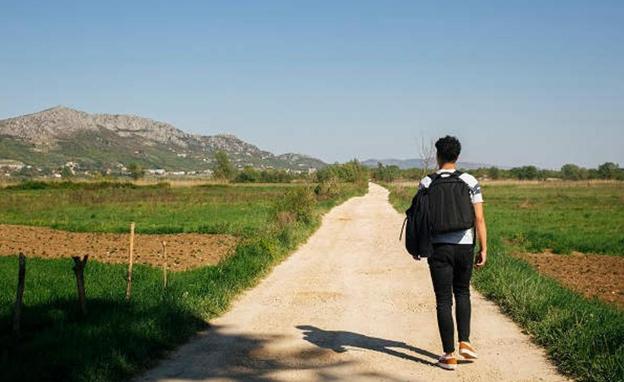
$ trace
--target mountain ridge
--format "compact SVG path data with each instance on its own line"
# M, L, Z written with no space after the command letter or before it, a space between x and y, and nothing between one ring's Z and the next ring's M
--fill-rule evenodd
M318 159L300 153L285 153L277 155L246 142L231 134L204 135L187 133L171 124L140 116L124 114L93 114L59 105L42 111L0 120L0 160L18 160L31 166L61 166L68 162L75 162L87 169L119 167L135 162L150 168L162 168L170 170L196 171L209 169L215 152L221 150L226 152L236 167L277 168L302 172L323 167L325 163Z

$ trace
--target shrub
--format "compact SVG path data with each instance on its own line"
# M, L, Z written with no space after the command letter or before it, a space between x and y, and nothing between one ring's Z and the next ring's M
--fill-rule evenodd
M342 164L335 164L324 167L316 172L316 178L318 182L324 182L330 180L338 180L351 183L367 183L369 175L369 170L358 161L353 159L352 161Z
M101 182L76 182L66 181L60 182L38 181L25 181L18 184L7 186L6 189L11 190L36 190L59 189L79 190L80 189L93 190L114 188L115 189L121 189L128 188L135 189L140 187L159 188L165 188L169 187L169 183L158 183L157 185L143 186L138 186L128 182L109 182L105 181Z
M371 171L373 179L383 182L392 182L397 179L400 175L401 171L399 167L395 165L389 165L385 166L379 161L377 167Z
M251 183L258 182L260 175L258 171L252 167L248 166L247 165L242 171L237 174L233 181L236 183Z
M331 199L335 197L340 194L341 188L339 184L337 183L335 179L330 178L330 179L321 182L315 187L314 192L316 196L319 201Z
M274 169L264 170L260 171L252 167L248 166L243 169L242 171L237 174L233 181L236 183L255 183L259 182L264 183L290 183L295 177L284 170L278 170Z
M26 181L18 184L12 185L7 186L6 189L11 190L39 190L51 188L49 183L41 181Z
M159 182L155 184L139 185L129 182L100 181L98 182L74 182L70 181L56 182L34 181L28 181L18 184L6 187L7 189L24 190L44 190L48 189L79 190L95 190L118 189L166 189L171 187L170 182Z
M132 163L128 165L128 170L132 179L137 180L143 178L145 175L145 170L140 164L136 163Z
M308 188L301 188L297 187L286 192L283 197L276 201L274 209L274 217L276 222L279 218L283 220L285 215L283 213L292 213L294 216L297 222L309 223L313 221L314 217L314 211L317 202L314 193Z
M297 217L294 212L286 211L281 211L276 213L275 220L275 225L278 230L282 230L296 223L297 221Z

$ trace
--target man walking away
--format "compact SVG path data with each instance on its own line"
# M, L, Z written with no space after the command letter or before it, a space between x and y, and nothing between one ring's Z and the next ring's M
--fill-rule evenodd
M437 157L439 169L436 173L422 179L418 190L428 189L429 195L429 207L432 232L433 253L428 259L429 267L436 299L436 309L438 325L444 352L436 365L448 370L454 370L457 366L457 360L455 356L454 327L452 312L452 302L454 294L456 304L455 313L459 343L459 354L466 359L477 359L477 352L469 341L470 332L471 306L469 289L474 259L475 235L475 228L480 247L476 260L475 267L484 267L487 256L487 236L483 208L483 197L477 180L471 175L457 171L456 164L462 146L456 137L447 136L436 141ZM463 226L468 228L457 230L448 230L462 225L446 223L450 221L466 222ZM442 192L442 184L446 184L444 188L453 190L452 194L447 191Z

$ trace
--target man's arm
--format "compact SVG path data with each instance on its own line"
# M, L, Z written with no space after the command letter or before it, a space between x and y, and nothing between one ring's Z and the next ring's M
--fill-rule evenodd
M476 267L482 267L485 265L487 258L487 231L483 208L483 203L474 203L475 217L475 224L476 232L479 244L479 252L477 256L476 263Z

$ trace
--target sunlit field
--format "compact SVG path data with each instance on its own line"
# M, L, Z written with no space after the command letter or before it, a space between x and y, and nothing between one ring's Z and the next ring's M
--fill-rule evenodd
M596 299L591 299L577 293L557 279L543 274L526 261L525 253L555 253L575 262L580 255L570 256L574 252L580 252L584 255L599 254L613 256L620 260L624 252L624 183L589 184L585 182L532 183L526 184L515 182L510 184L486 184L483 188L489 235L489 262L485 269L474 273L474 285L482 293L495 301L539 343L545 346L551 358L563 372L583 381L618 381L624 374L624 310L616 305ZM416 190L415 184L403 185L390 184L392 203L401 213L407 208ZM604 270L601 275L588 275L582 267L571 267L578 272L572 278L577 280L592 277L602 279L594 288L599 288L615 275L621 274L624 262L616 261L615 269ZM609 292L623 294L624 290ZM601 261L597 256L593 261Z
M236 294L256 283L258 279L311 234L318 225L320 214L348 197L365 193L366 185L338 184L330 195L314 194L312 185L217 185L171 188L166 185L137 186L128 184L70 184L49 186L28 184L0 190L0 223L42 226L81 232L127 232L131 221L136 222L137 232L152 234L188 232L235 235L239 241L233 253L214 266L204 266L182 272L171 272L165 289L161 268L135 264L131 301L125 300L127 266L88 261L85 272L88 314L83 316L76 300L76 284L72 270L72 260L68 258L48 259L27 258L21 338L17 338L10 332L18 269L16 256L0 257L0 380L77 381L114 381L128 377L150 366L167 350L181 343L206 324L206 320L224 311Z

